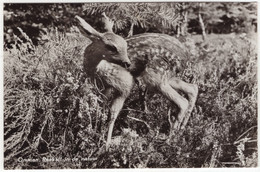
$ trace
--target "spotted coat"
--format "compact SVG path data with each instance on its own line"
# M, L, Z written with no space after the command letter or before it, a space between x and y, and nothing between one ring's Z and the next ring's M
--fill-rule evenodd
M132 64L129 69L131 73L135 76L139 76L146 70L151 70L157 73L163 74L172 73L176 67L180 66L180 61L188 57L188 53L183 46L179 41L179 40L171 36L165 34L149 33L137 35L131 37L127 39L128 49L128 56Z

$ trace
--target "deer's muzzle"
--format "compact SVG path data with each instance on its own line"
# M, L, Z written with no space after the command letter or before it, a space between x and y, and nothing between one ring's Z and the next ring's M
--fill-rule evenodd
M126 68L130 67L131 63L132 62L123 62L123 66Z

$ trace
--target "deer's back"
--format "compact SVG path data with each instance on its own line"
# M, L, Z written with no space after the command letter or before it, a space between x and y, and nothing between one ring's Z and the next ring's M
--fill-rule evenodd
M156 73L164 73L168 71L173 71L177 64L182 60L188 57L188 54L184 46L180 42L179 40L171 36L165 34L153 33L146 33L144 34L135 35L127 39L128 47L128 55L132 63L130 70L133 75L138 76L145 70L152 70Z

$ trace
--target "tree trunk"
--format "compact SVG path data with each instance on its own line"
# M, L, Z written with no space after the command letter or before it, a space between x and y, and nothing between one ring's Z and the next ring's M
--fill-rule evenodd
M179 28L181 28L179 23L177 26L177 36L178 38L181 34L181 29Z
M201 15L201 12L200 12L202 4L200 2L199 6L200 6L198 17L199 17L199 21L202 31L202 37L205 42L206 39L206 34L204 22Z
M130 29L128 33L128 36L126 37L130 37L133 36L133 32L134 24L132 21Z
M188 11L185 11L184 18L183 22L181 26L181 35L184 36L187 34L187 30L188 20Z

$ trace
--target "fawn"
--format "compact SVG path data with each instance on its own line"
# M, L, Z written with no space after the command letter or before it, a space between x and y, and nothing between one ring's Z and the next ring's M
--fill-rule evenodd
M176 119L171 119L170 138L173 134L173 131L184 128L187 123L197 98L198 90L197 85L187 83L173 76L173 72L172 72L176 58L180 58L187 55L185 49L179 41L175 38L165 34L153 33L146 33L133 36L125 40L121 37L112 32L113 23L103 12L103 21L107 32L101 33L92 28L85 20L78 16L76 16L79 22L81 32L92 40L92 43L86 48L84 56L84 69L88 75L99 75L105 84L107 90L113 88L115 92L110 111L111 115L107 137L106 148L107 150L111 142L112 133L115 121L117 118L119 113L123 106L125 100L129 95L136 79L149 89L155 90L163 95L178 106L179 112ZM188 100L179 94L177 91L183 92L188 95Z

